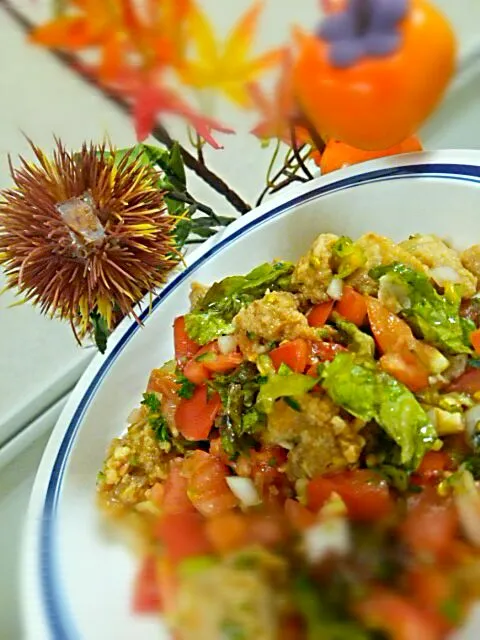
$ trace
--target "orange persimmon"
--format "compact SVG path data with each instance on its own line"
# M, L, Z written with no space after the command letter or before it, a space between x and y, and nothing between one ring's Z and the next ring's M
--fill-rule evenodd
M454 33L449 22L435 6L426 0L410 0L408 15L398 26L401 37L401 44L398 50L385 57L365 57L348 68L339 68L332 65L329 58L330 44L315 35L297 31L299 55L294 68L294 86L297 99L312 124L325 140L335 139L364 150L381 150L399 144L417 131L439 103L454 73L457 46Z
M335 140L330 140L327 144L325 149L321 155L312 157L316 163L320 166L322 175L323 175L342 168L378 158L418 151L422 151L422 146L417 136L411 136L402 142L387 149L379 150L367 151L353 147L345 143Z

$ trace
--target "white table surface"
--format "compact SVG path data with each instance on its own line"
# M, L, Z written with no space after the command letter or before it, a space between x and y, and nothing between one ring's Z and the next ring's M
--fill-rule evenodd
M135 142L129 120L52 59L47 52L26 46L22 32L3 14L0 2L0 65L0 189L9 185L7 154L27 153L27 145L20 132L24 131L42 147L52 147L52 133L58 134L69 146L78 147L84 139L100 140L107 132L117 146L126 146ZM11 300L8 295L0 299L0 443L61 397L70 388L90 357L90 353L77 347L67 326L43 318L28 306L6 309ZM0 639L15 640L20 637L16 572L20 547L20 534L34 477L46 440L42 437L0 473ZM429 148L480 147L480 96L477 89L480 76L479 70L473 79L459 86L424 132L424 141ZM228 141L225 152L209 154L209 162L248 199L252 199L262 186L268 157L255 140L240 135ZM290 19L310 24L318 0L304 0L296 5L269 0L266 17L262 24L262 42L277 43L285 37ZM438 0L451 16L461 38L461 51L465 56L480 44L477 26L480 22L480 3L476 0ZM233 17L225 8L225 0L204 0L203 4L211 11L220 27L230 23ZM220 198L212 197L208 189L193 177L190 182L197 195L223 211L227 209ZM38 16L46 11L47 2L24 0L15 4ZM236 120L241 131L247 132L250 123ZM238 0L235 11L240 11L250 3ZM223 120L233 113L220 106Z

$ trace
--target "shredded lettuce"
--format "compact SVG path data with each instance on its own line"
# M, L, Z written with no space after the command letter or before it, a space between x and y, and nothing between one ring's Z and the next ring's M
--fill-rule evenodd
M309 376L292 372L287 366L281 365L278 372L267 376L265 382L261 385L256 404L257 408L264 413L267 414L272 411L275 401L281 398L285 398L294 399L302 396L309 392L318 382L316 378Z
M348 237L342 235L335 243L332 248L332 255L334 271L339 278L346 278L365 264L366 258L362 248L355 243Z
M375 351L375 343L373 338L359 329L356 325L346 320L337 313L333 312L332 318L338 328L345 336L350 350L356 353L360 357L373 358Z
M327 602L325 598L325 589L319 590L307 576L298 576L294 582L293 599L305 623L307 640L370 640L372 636L356 622L348 618L345 612Z
M377 267L370 271L370 276L378 280L386 275L393 284L399 285L405 289L408 302L408 307L403 303L401 314L417 333L421 337L431 344L450 354L471 353L469 338L470 333L476 328L471 320L460 317L460 307L461 299L453 289L446 295L441 296L427 276L401 263L394 263L390 265Z
M351 353L341 353L330 363L324 367L322 374L322 384L332 400L354 416L366 421L375 420L384 430L401 448L401 464L416 467L436 440L436 433L428 418L427 414L410 391L394 378L381 370L373 361L359 360Z
M185 322L186 330L190 338L203 345L222 335L227 335L233 333L234 329L232 321L241 308L262 297L267 290L285 290L289 288L293 265L288 262L264 263L245 276L231 276L213 284L204 296L190 313L185 316Z
M246 446L251 444L250 437L265 426L265 415L257 409L255 405L260 387L261 378L254 363L244 362L233 373L222 375L216 375L208 385L220 394L223 410L220 427L220 432L223 448L228 455L233 458Z

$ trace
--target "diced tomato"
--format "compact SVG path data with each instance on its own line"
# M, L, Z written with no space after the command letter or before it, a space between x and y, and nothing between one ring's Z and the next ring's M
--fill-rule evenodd
M199 349L199 345L189 337L185 327L185 316L180 316L175 319L173 327L174 329L174 339L175 357L178 363L180 363L194 356Z
M218 354L218 347L217 342L213 342L204 346L198 350L194 357L189 360L185 365L183 371L183 375L191 382L196 385L200 385L206 382L211 377L211 373L205 365L206 363L207 354L211 354L212 358Z
M470 336L470 340L473 347L476 353L476 354L480 354L480 329L477 329L471 333Z
M133 610L137 613L145 613L158 612L161 608L161 600L157 574L156 558L152 555L148 555L143 560L138 574L135 581L133 600Z
M231 458L229 456L225 451L222 444L221 437L215 438L210 438L210 442L209 453L219 459L223 464L228 466L232 464Z
M303 373L307 365L308 361L309 351L310 351L308 342L303 339L299 338L291 341L286 342L269 352L269 355L275 368L277 371L281 364L284 364L297 373Z
M287 534L286 525L284 517L279 514L265 512L267 513L253 513L248 516L248 536L250 544L257 544L268 547L274 547L281 543L285 538Z
M288 520L294 529L301 531L311 526L315 523L315 517L314 513L301 504L298 500L291 499L287 499L285 503L285 512Z
M147 392L156 392L162 394L162 413L169 423L173 423L175 418L175 414L181 399L177 396L178 386L173 375L167 373L161 369L154 369L151 373L147 387Z
M206 534L212 545L215 551L221 554L228 554L245 546L248 540L248 520L243 514L231 512L227 512L209 519L206 524Z
M312 355L317 358L321 361L332 361L338 353L345 352L349 350L342 345L335 343L319 341L313 341L312 344Z
M380 349L384 355L380 360L380 364L383 369L415 392L427 387L429 383L429 372L420 357L422 351L423 344L415 338L408 324L387 309L375 298L367 297L366 301L371 328Z
M367 314L367 306L364 296L351 287L347 285L343 287L343 292L342 297L339 302L335 305L335 310L347 320L361 327L365 322Z
M197 556L205 555L211 552L211 546L205 534L204 520L200 514L196 512L189 513L174 513L162 515L156 527L156 535L164 545L166 557L173 563L177 563L187 558Z
M192 359L187 362L183 370L183 375L191 382L196 385L200 385L205 383L210 377L210 373L202 363Z
M269 504L272 506L280 503L282 506L287 494L289 496L290 484L285 474L284 470L287 459L287 451L279 446L264 446L261 450L257 451L253 449L246 454L239 457L236 463L236 471L239 476L251 478L263 500L264 504Z
M444 626L446 632L453 626L452 622L446 617L443 610L445 603L455 598L455 595L452 580L445 568L441 568L422 564L414 567L410 570L407 576L407 585L408 591L415 603L433 616L438 618L439 626Z
M237 352L234 352L229 354L217 354L215 359L210 360L203 362L204 366L208 371L218 373L226 372L231 370L235 368L241 364L243 360L243 355Z
M437 560L446 556L458 532L458 517L454 506L450 500L439 498L434 487L425 486L421 494L410 499L408 512L400 528L402 538L409 548L420 557L431 557Z
M224 513L238 505L238 500L230 489L226 481L228 469L219 459L203 451L198 450L186 459L184 470L188 478L188 496L192 503L203 516L210 517Z
M413 479L418 480L418 484L427 483L438 480L443 476L443 472L454 468L451 458L445 451L430 451L426 453L414 475Z
M147 386L147 392L157 392L170 397L175 397L178 389L178 386L173 375L167 373L162 369L155 369L151 372Z
M206 440L214 423L215 418L221 407L220 395L214 393L208 398L207 386L203 385L197 387L194 391L192 397L187 399L181 399L175 414L175 422L178 429L183 436L189 440Z
M176 608L178 587L178 579L175 565L167 558L164 556L157 560L157 573L158 585L160 596L162 613L163 612L167 614L174 612Z
M429 386L429 373L416 356L412 353L407 352L405 355L397 353L387 353L380 358L379 363L381 367L384 371L392 376L409 388L412 392L417 392Z
M437 620L401 595L384 589L375 591L358 603L354 611L367 627L386 632L391 640L442 640L443 636L442 630L438 625Z
M194 512L195 509L187 494L188 482L182 472L183 460L173 460L170 465L169 474L165 482L162 503L162 507L163 513L177 513Z
M334 301L332 300L327 302L315 305L310 311L307 316L308 322L311 327L321 327L325 325L333 309Z
M369 470L354 470L336 474L320 476L311 480L307 488L308 505L313 511L317 511L326 503L333 493L338 494L346 505L349 517L353 520L362 521L373 521L387 516L392 512L393 501L390 495L388 485L379 474Z
M366 304L368 312L368 317L373 334L382 353L398 353L403 348L405 344L413 344L416 340L408 324L396 315L392 313L380 302L376 299L371 297L366 297Z
M480 391L480 369L474 368L470 368L458 378L451 383L448 388L449 391L463 392L468 393L472 395Z

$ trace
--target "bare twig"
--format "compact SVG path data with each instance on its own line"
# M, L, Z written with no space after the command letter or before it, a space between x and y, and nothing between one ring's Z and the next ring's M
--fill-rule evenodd
M305 175L308 180L313 179L313 176L309 170L300 154L296 134L294 124L290 122L290 134L293 152L294 156Z
M307 182L309 178L302 178L295 173L300 168L299 166L295 167L292 166L297 159L294 153L289 157L291 150L290 150L283 165L277 173L268 181L266 186L261 193L258 198L255 206L259 206L267 195L275 193L289 184L295 181ZM300 155L306 145L302 145L298 150L303 165L310 152L308 152L304 158ZM287 179L278 185L276 183L283 175L287 175ZM277 149L276 152L278 154Z
M243 214L251 210L251 206L246 202L219 176L212 171L201 161L184 148L180 147L184 164L195 173L214 190L221 195L239 212ZM130 106L128 102L106 87L101 86L93 76L85 69L79 65L75 56L56 49L50 49L52 56L63 65L68 67L72 70L86 83L100 91L110 102L114 104L124 112L130 114ZM27 34L35 28L35 24L27 18L8 0L0 0L0 5L5 11ZM159 123L152 132L154 138L169 148L173 147L174 141L163 126Z

